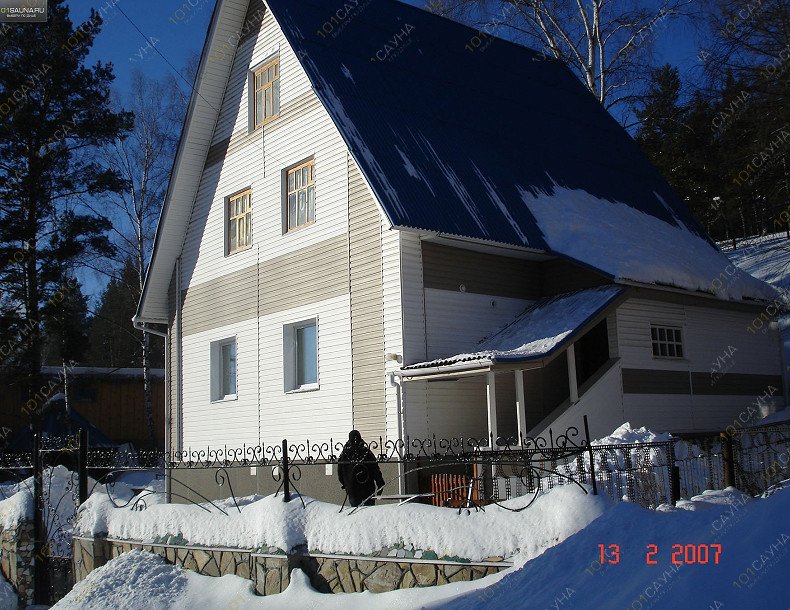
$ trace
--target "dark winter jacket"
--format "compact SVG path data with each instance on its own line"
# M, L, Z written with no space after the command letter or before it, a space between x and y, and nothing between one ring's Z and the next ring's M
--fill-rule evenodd
M364 502L375 493L380 493L385 483L379 466L374 455L362 440L360 433L355 430L349 434L349 439L339 457L338 472L338 477L342 487L346 490L350 504L355 507Z

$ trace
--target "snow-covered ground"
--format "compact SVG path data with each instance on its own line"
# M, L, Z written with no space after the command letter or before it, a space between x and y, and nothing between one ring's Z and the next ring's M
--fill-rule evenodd
M731 259L738 269L746 272L772 285L783 293L777 298L787 306L790 306L790 240L784 232L748 239L739 243L734 250L724 243L720 245L726 255ZM785 365L784 375L786 382L790 381L790 316L783 316L778 319L782 330ZM728 281L737 283L745 274L736 272ZM786 418L790 418L789 411ZM771 421L784 421L780 419Z
M786 575L789 567L790 533L785 521L790 508L790 489L781 489L756 500L733 489L705 493L677 506L650 511L628 503L612 505L582 530L524 560L514 569L473 582L377 594L367 593L323 595L313 591L303 573L294 570L286 593L261 598L253 594L251 582L232 576L213 578L186 572L153 555L137 551L123 555L91 573L55 607L63 609L92 608L146 609L217 608L381 609L434 608L644 608L787 608ZM707 554L706 562L672 564L673 545L683 545L678 558L684 562L687 545L694 545L694 556ZM546 498L563 497L560 488L547 493ZM606 545L604 565L600 563L600 544ZM608 545L618 545L619 561L615 562L615 548ZM654 555L648 555L652 544L658 548Z
M720 244L725 254L741 269L758 278L780 289L790 290L790 241L784 232L748 239L738 242L735 251L725 243Z
M788 607L787 575L790 565L790 528L786 522L790 509L790 489L783 489L762 500L743 500L738 492L707 494L691 504L665 512L647 510L625 503L616 505L585 529L484 589L474 591L437 606L456 609L501 608L517 607L524 608L746 608L783 609ZM600 544L606 545L605 562L600 564ZM689 563L695 557L706 562ZM681 563L673 564L673 555Z

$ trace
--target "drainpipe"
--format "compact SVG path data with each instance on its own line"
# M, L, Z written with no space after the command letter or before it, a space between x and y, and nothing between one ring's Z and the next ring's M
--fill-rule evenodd
M406 439L406 425L403 411L402 390L402 385L397 375L390 373L390 381L396 389L396 399L397 425L400 437L404 445L404 454L408 452L408 447L405 447ZM401 460L398 464L398 475L399 495L405 494L405 469L404 464Z

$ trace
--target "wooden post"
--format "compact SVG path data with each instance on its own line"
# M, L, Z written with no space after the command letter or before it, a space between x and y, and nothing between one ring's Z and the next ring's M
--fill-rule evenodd
M570 394L570 403L573 404L579 401L575 359L575 344L571 343L566 351L567 359L567 364L569 384Z
M525 396L524 387L523 370L515 370L516 405L517 422L519 439L519 445L523 444L527 430L526 426L525 405Z
M487 372L487 411L489 436L491 440L491 447L494 448L498 437L497 426L496 384L495 376L495 372Z
M732 438L727 432L722 432L720 435L720 439L722 450L722 455L724 475L724 487L736 487L733 453L733 447Z

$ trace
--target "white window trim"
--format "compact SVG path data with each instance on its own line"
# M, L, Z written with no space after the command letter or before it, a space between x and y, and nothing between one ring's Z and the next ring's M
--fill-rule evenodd
M658 360L681 361L688 360L687 355L686 332L685 327L681 325L668 323L651 322L648 330L649 336L649 340L652 358ZM659 328L676 330L680 330L680 342L670 341L672 342L664 341L663 343L667 344L680 345L683 355L681 356L670 356L656 355L653 350L652 328Z
M235 334L234 336L214 341L210 342L210 400L211 404L218 403L238 401L238 338ZM236 346L236 393L219 397L222 373L221 368L221 350L223 346L234 342Z
M283 328L283 382L285 394L296 394L316 391L320 390L320 350L319 319L317 315L296 322L285 324ZM313 325L316 327L316 382L302 385L296 385L297 371L298 364L295 338L297 329Z

